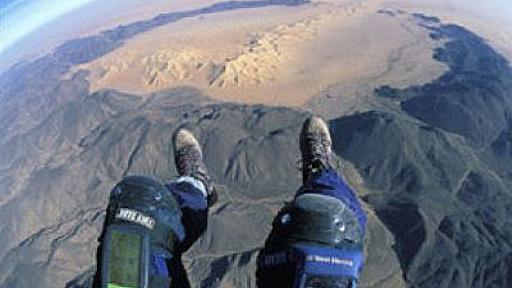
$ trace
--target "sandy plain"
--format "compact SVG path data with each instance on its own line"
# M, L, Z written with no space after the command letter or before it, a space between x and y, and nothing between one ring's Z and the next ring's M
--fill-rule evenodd
M424 30L416 28L407 17L391 17L380 12L380 1L350 1L346 2L318 2L298 8L269 7L227 12L187 19L158 28L136 37L117 50L95 61L76 67L72 73L82 69L90 71L89 80L92 92L104 89L115 89L141 95L180 86L192 86L203 90L214 99L255 104L298 106L304 105L308 100L335 85L368 82L400 86L425 83L443 74L444 66L432 60L433 44ZM407 57L407 65L393 65L403 57Z

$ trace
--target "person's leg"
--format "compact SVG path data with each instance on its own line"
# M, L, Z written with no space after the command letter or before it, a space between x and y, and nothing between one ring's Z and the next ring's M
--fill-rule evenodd
M105 220L97 252L97 269L93 287L102 287L106 285L117 285L125 287L138 287L142 285L152 288L168 287L174 280L174 272L168 267L167 263L179 257L178 245L185 240L185 230L181 221L182 215L178 203L161 182L153 178L144 176L127 176L118 183L111 192Z
M333 162L332 142L329 130L327 125L321 118L315 117L311 117L305 121L300 135L300 146L303 162L303 186L298 192L297 197L305 193L315 193L330 196L342 201L346 205L355 213L362 229L363 237L366 224L366 215L362 208L359 200L353 191L340 176L334 168Z
M106 217L98 251L97 272L95 276L94 287L110 284L126 287L138 287L142 286L150 288L170 287L190 287L185 270L181 262L181 255L205 231L208 205L214 202L212 185L209 179L199 143L190 132L181 129L175 135L173 140L176 165L180 178L165 186L154 178L141 176L127 176L115 186L111 193Z
M178 203L182 213L182 222L185 228L185 239L180 245L180 250L185 251L199 238L206 229L207 225L208 204L207 197L207 192L204 184L198 179L188 176L184 176L166 185L167 187Z
M354 192L346 183L336 170L330 168L323 171L318 175L308 180L298 192L296 197L308 193L320 194L330 196L342 201L346 205L354 212L359 221L361 228L361 232L364 237L366 224L366 214L362 208L359 200Z
M327 124L321 119L314 116L305 121L300 137L300 145L303 167L303 186L292 201L281 210L274 220L271 233L258 257L257 284L260 288L286 287L295 288L326 287L355 288L357 284L364 260L363 246L366 217L356 195L337 173L332 162L332 143Z
M191 287L181 260L181 253L185 252L204 232L207 226L208 207L212 205L216 199L216 196L204 161L201 147L198 141L189 130L179 129L175 134L173 138L173 143L175 162L177 170L180 176L177 180L170 182L166 186L170 193L178 203L182 214L181 221L185 230L185 237L177 246L179 255L167 264L173 270L175 282L172 287Z
M208 210L206 190L202 182L192 177L184 176L166 185L169 190L176 200L182 213L182 217L181 221L185 229L185 239L179 243L178 250L180 254L186 251L204 232L207 226L207 218ZM167 264L174 273L173 278L176 280L173 284L173 288L183 287L187 288L191 286L187 277L186 272L181 261L181 255L174 260L172 260Z

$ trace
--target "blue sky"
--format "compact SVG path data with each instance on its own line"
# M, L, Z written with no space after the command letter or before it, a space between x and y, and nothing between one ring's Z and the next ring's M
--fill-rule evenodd
M86 4L97 0L0 0L0 54L16 42L45 24L66 13L85 5Z

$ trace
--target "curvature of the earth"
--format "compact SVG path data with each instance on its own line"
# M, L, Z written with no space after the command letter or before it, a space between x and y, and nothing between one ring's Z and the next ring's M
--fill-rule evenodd
M93 270L96 242L110 188L125 175L143 173L168 181L176 175L169 142L175 128L185 123L195 131L205 148L206 159L220 192L220 202L210 210L209 230L185 256L184 261L192 287L255 287L255 260L270 228L271 219L300 185L298 138L300 125L310 112L329 118L340 169L362 198L370 217L365 266L361 287L510 287L512 283L512 233L510 217L512 213L512 71L509 63L512 31L504 25L511 5L474 7L459 0L436 5L431 1L307 1L218 1L156 1L149 6L139 6L130 1L118 11L118 18L107 17L116 4L91 4L61 19L60 26L68 20L77 31L67 27L56 29L54 23L2 55L0 84L0 195L0 287L88 287ZM90 15L89 21L73 19L77 15ZM62 35L43 42L45 35ZM490 13L488 9L498 7L504 11ZM36 46L44 52L32 53Z

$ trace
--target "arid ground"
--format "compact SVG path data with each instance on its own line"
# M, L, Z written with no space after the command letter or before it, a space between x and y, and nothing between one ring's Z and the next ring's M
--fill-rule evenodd
M503 0L490 3L457 0L443 1L357 0L321 1L287 0L216 1L207 0L159 1L114 0L94 2L51 23L0 56L0 287L89 287L95 267L95 253L110 189L125 175L147 174L167 182L177 176L170 143L173 132L182 125L191 128L204 146L206 160L220 195L219 202L210 209L208 230L183 258L191 287L255 287L256 258L270 230L273 218L300 186L298 135L303 120L312 114L323 116L330 124L338 168L362 200L369 217L366 244L366 263L360 287L512 287L512 102L512 19L512 5Z

